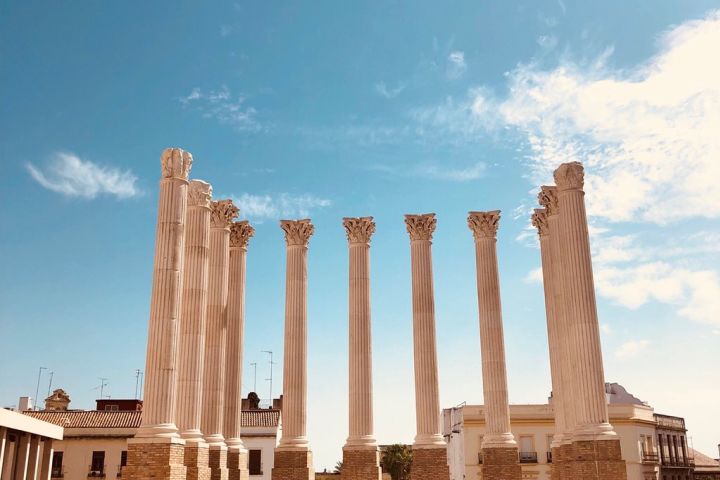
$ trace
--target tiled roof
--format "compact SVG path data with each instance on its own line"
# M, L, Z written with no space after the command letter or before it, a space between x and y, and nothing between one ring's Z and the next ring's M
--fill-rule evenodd
M280 410L260 409L262 410L243 410L241 424L242 427L278 427L280 416Z
M58 425L67 428L138 428L140 425L142 411L28 411L23 413L34 418Z
M67 428L139 428L141 421L142 411L25 411L25 415ZM242 427L277 427L279 423L280 410L242 410Z
M694 457L696 467L711 467L720 468L720 462L694 449L691 449Z

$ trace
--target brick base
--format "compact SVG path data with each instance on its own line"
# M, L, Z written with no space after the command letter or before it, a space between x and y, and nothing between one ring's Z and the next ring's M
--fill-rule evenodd
M519 462L518 447L512 447L510 448L488 448L482 449L483 463L481 468L482 474L482 478L488 480L521 480L522 476L522 471Z
M571 444L564 444L560 446L552 449L553 455L553 468L557 475L558 480L575 480L573 469L573 448Z
M209 466L211 470L211 480L228 480L229 473L227 466L227 447L212 447L211 445L209 453Z
M444 447L439 448L421 449L413 449L413 455L410 476L410 480L449 480L450 476L447 455L447 449Z
M228 451L227 458L227 464L229 475L229 480L249 480L248 459L248 454L247 450L241 451L233 449Z
M184 462L187 469L186 480L211 480L211 470L209 467L209 447L205 444L199 447L198 443L189 443L185 445Z
M382 475L379 465L379 450L377 449L343 449L343 461L341 473L341 480L380 480Z
M315 475L312 459L312 453L309 451L298 451L276 450L274 453L274 466L272 470L272 480L315 480Z
M592 441L577 441L572 443L572 464L573 478L585 480L627 480L627 473L625 461L622 460L621 449L619 440L596 440Z
M129 443L127 465L123 470L123 478L131 480L186 480L186 468L184 464L184 445L173 443Z

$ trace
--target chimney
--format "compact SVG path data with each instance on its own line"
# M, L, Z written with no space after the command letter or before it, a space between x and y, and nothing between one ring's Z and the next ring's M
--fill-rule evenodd
M18 407L18 411L22 412L23 411L32 410L33 408L33 402L31 397L27 396L23 396L19 398Z

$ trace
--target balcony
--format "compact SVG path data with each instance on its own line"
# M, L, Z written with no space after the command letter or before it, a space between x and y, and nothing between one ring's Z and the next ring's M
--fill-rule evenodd
M519 462L522 464L531 464L538 463L537 460L537 452L519 452Z
M478 464L481 465L483 464L483 456L482 452L478 452Z
M50 477L53 479L60 478L64 478L64 471L60 468L51 468L51 473Z
M552 453L553 452L549 451L547 452L546 453L546 462L548 463L552 463Z
M106 466L104 465L91 465L87 468L89 468L89 472L88 473L87 478L105 478L106 476Z
M659 458L657 453L655 452L645 452L643 451L641 455L641 459L642 463L647 464L656 464L659 462Z

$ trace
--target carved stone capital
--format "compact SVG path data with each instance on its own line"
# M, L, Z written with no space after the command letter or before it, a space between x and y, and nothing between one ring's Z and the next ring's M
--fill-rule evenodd
M254 229L247 220L244 220L233 223L230 227L230 247L234 247L247 248L249 240L254 235L255 231Z
M532 225L536 227L538 231L539 236L543 236L549 234L548 213L546 209L535 209L532 215L531 219Z
M349 243L358 243L369 244L372 236L376 229L376 225L372 217L359 217L347 218L343 218L343 223Z
M580 162L569 162L560 165L554 172L554 177L555 181L560 191L571 190L582 190L584 185L584 168Z
M410 214L405 215L405 221L407 230L412 241L419 240L432 240L432 237L435 230L437 221L434 213L429 213L427 214L412 215Z
M555 215L559 213L559 205L556 186L540 186L541 190L538 194L538 203L546 209L547 215Z
M190 182L188 190L188 206L197 206L210 208L210 204L212 195L212 187L209 183L196 179Z
M193 158L191 154L179 148L166 148L161 155L161 169L163 178L175 178L187 181L191 168L193 162Z
M312 224L310 219L304 219L300 220L281 220L280 225L285 234L285 238L287 246L295 246L293 245L307 246L310 238L314 232L314 227Z
M225 200L220 200L211 202L211 207L210 224L212 228L229 228L235 218L238 218L239 210L232 202L232 200L227 199Z
M494 210L496 211L476 212L469 212L468 219L468 225L473 233L475 239L478 240L484 238L495 238L498 230L501 210Z

